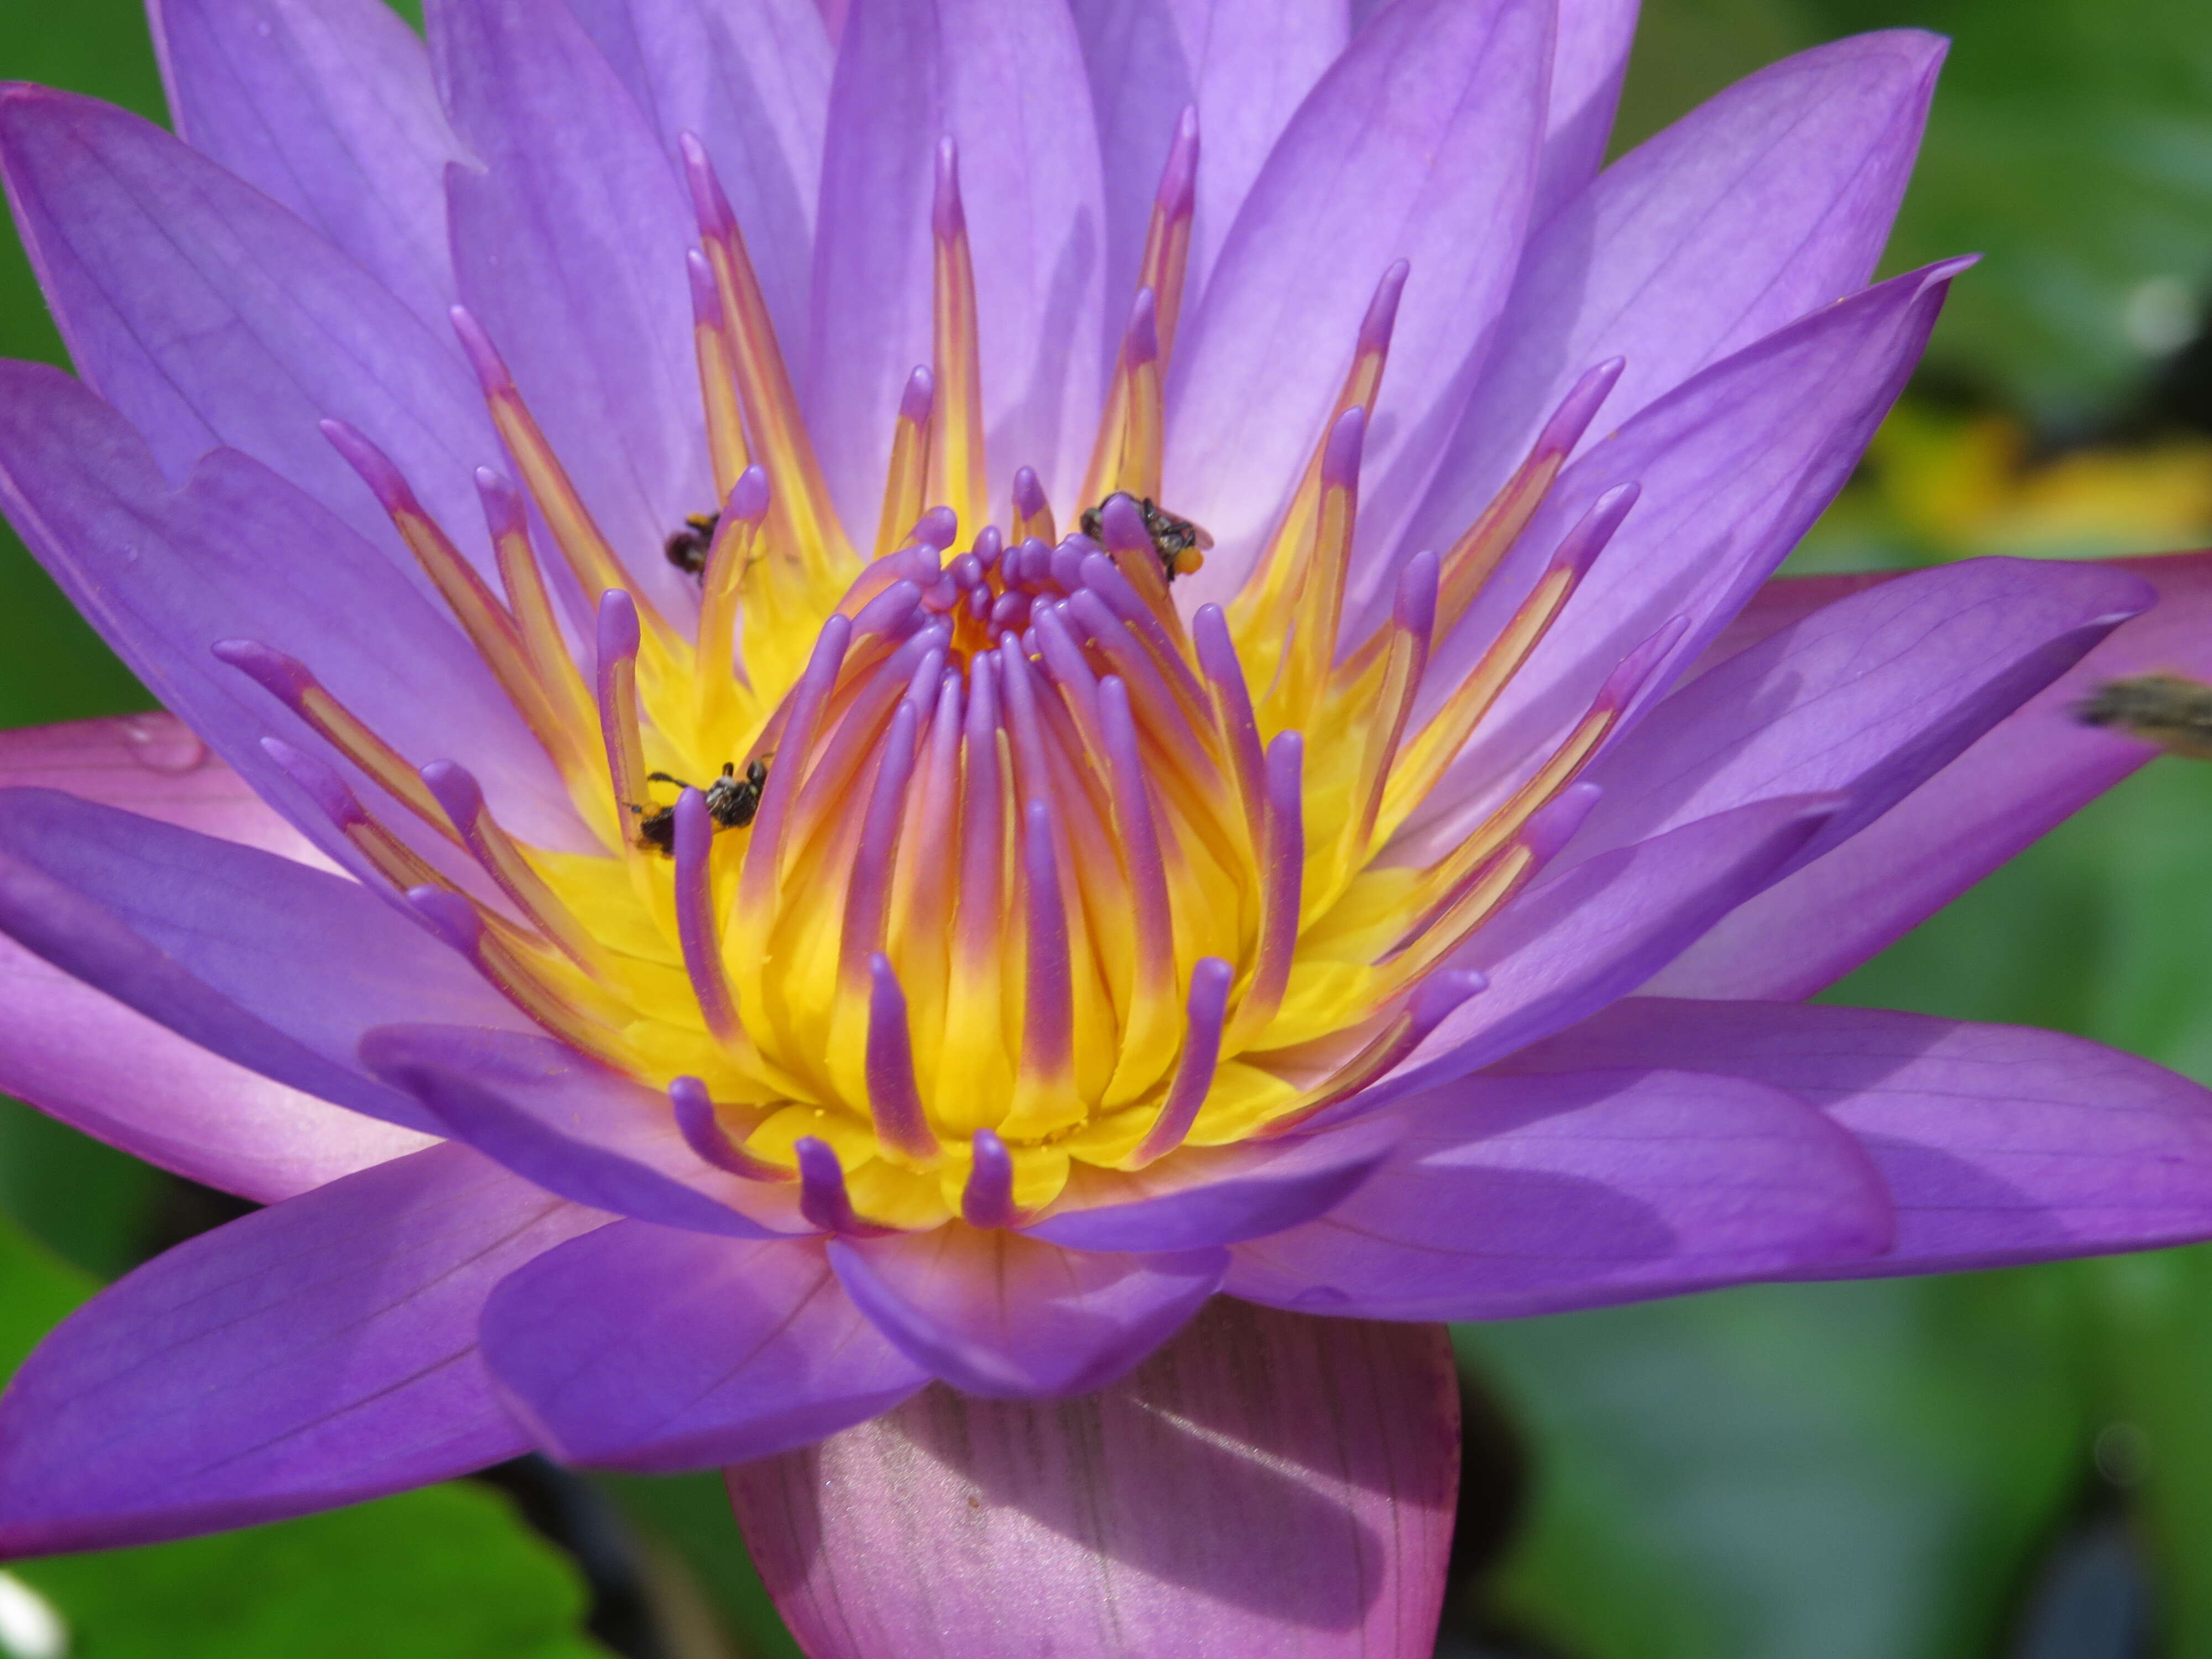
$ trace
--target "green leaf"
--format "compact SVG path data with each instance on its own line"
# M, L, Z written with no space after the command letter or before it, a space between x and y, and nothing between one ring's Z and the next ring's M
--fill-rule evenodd
M1957 1279L1752 1288L1676 1302L1457 1329L1455 1339L1520 1416L1531 1441L1537 1480L1530 1516L1486 1597L1493 1614L1589 1659L1943 1659L1994 1650L2023 1556L2068 1500L2084 1403L2068 1358L2075 1305L2059 1279L2021 1273Z
M110 1659L606 1659L605 1650L576 1632L584 1608L584 1587L572 1565L524 1528L503 1498L481 1488L448 1485L292 1522L141 1549L16 1564L14 1572L52 1602L72 1629L75 1652Z

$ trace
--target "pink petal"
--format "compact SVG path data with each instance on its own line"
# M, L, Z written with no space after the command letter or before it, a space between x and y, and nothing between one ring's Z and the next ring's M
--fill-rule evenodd
M934 1387L884 1418L810 1449L728 1471L732 1504L770 1593L812 1659L1036 1659L1036 1655L1141 1655L1156 1659L1427 1659L1433 1648L1458 1473L1458 1393L1449 1350L1439 1328L1301 1318L1218 1300L1175 1344L1111 1389L1079 1400L1037 1405L979 1401Z
M338 1108L224 1060L31 955L9 940L0 940L0 1002L10 1013L0 1024L0 1088L100 1139L189 1178L269 1203L431 1144L427 1136ZM58 789L311 864L323 861L294 829L259 799L173 716L157 713L0 734L0 787L25 785Z

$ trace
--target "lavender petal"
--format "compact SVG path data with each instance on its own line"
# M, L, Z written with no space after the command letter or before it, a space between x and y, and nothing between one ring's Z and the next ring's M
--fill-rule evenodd
M1760 1083L1680 1071L1618 1068L1526 1078L1470 1078L1404 1102L1405 1139L1367 1186L1318 1222L1234 1248L1230 1294L1302 1311L1409 1319L1489 1319L1595 1306L1863 1261L1888 1248L1893 1228L1889 1200L1872 1163L1852 1138L1796 1097Z
M1860 1142L1880 1170L1897 1207L1898 1238L1886 1255L1834 1270L1849 1274L1948 1271L2194 1242L2212 1236L2212 1091L2147 1061L2073 1036L2036 1030L1946 1021L1887 1011L1757 1002L1706 1002L1635 997L1510 1060L1503 1069L1522 1074L1598 1066L1683 1066L1783 1088L1818 1107Z
M748 1461L802 1446L893 1407L927 1381L927 1375L891 1346L844 1297L817 1242L738 1241L623 1220L548 1252L507 1278L487 1304L482 1328L486 1360L541 1442L565 1462L666 1474Z

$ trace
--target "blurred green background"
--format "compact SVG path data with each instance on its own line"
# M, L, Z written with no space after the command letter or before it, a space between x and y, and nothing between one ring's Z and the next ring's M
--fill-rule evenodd
M2091 1659L2212 1656L2212 1249L1936 1280L1754 1290L1459 1332L1470 1401L1468 1487L1443 1652L1466 1659ZM1797 556L1796 568L1885 568L1996 551L2091 556L2212 544L2212 7L2204 0L1648 0L1619 140L1631 143L1761 63L1842 33L1908 23L1955 40L1891 268L1970 249L1989 256L1957 289L1926 366L1850 490ZM615 1654L679 1659L793 1654L744 1560L714 1480L586 1481L529 1462L491 1476L313 1519L169 1547L23 1565L0 1577L0 1654L562 1659ZM2160 760L1836 989L1832 1000L2072 1030L2212 1079L2212 767ZM223 1213L208 1196L0 1100L0 1370L100 1282ZM135 710L148 700L0 529L0 726ZM76 88L161 117L161 94L137 0L0 1L0 75ZM60 359L59 346L12 239L0 239L0 355Z

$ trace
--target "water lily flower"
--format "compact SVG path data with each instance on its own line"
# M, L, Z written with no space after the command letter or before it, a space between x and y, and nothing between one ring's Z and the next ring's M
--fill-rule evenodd
M2081 684L2142 668L2210 668L2197 561L2127 568L1986 560L1864 583L1768 580L1846 476L1918 356L1958 264L1869 283L1910 166L1942 47L1910 31L1845 40L1759 73L1600 171L1634 11L1621 1L1303 0L428 0L426 45L374 0L153 0L177 137L94 101L27 86L0 93L0 170L78 373L0 364L0 507L168 714L10 735L0 745L1 1085L137 1154L267 1206L132 1273L58 1328L0 1401L0 1547L66 1551L246 1523L452 1476L537 1447L579 1464L658 1472L723 1466L773 1589L817 1655L1428 1651L1449 1528L1455 1394L1438 1327L1770 1278L1913 1273L2212 1236L2212 1099L2183 1079L2069 1037L1800 1002L2148 754L2065 713Z

